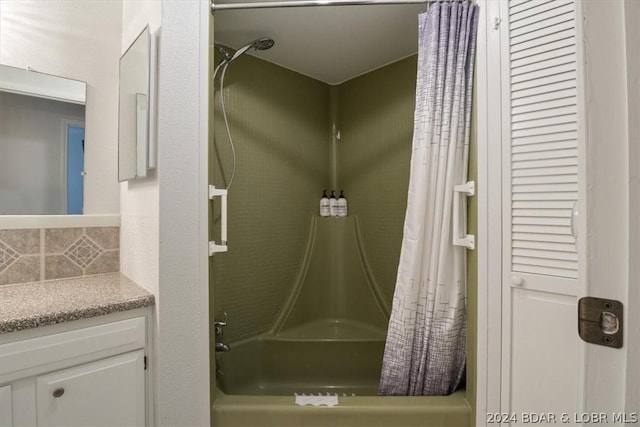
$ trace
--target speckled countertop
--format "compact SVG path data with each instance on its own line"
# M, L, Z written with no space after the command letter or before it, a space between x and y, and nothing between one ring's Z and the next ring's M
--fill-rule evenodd
M11 285L0 286L0 334L107 314L153 305L155 301L153 295L120 273L103 274Z

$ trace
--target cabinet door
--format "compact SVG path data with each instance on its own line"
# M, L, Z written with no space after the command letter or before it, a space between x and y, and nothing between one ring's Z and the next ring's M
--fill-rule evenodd
M8 385L0 387L0 427L9 427L13 426L12 407L12 394L11 385Z
M37 411L38 427L53 426L77 427L102 426L145 426L144 361L144 351L136 351L40 376L36 379Z

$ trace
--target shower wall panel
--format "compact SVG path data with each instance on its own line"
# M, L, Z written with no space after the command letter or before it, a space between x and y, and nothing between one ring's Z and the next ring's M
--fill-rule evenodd
M323 83L245 54L229 66L225 78L225 102L237 156L237 171L228 195L229 229L229 252L216 255L213 263L214 299L215 311L218 316L227 311L229 321L225 331L225 342L261 334L271 328L291 289L304 251L311 215L318 214L318 203L323 188L327 188L328 178L329 104L329 87ZM220 106L220 91L216 89L215 105L214 178L215 185L223 188L227 186L232 170L232 156ZM214 209L214 230L219 230L219 213Z
M344 189L349 203L349 214L359 216L366 253L381 291L389 304L392 300L399 258L406 205L413 130L417 57L412 56L341 84L338 89L338 127L341 137L338 143L338 189Z

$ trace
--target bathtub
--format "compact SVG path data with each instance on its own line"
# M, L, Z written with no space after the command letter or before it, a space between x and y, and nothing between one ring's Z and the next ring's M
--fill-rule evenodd
M216 389L212 412L213 425L217 427L277 427L328 426L337 427L366 426L409 427L470 426L471 410L463 389L447 397L377 396L386 335L389 310L379 292L364 253L356 217L326 219L314 217L311 222L308 244L293 291L270 331L257 336L230 343L231 352L216 354ZM337 406L303 406L296 404L296 394L337 395Z
M422 397L376 396L384 347L384 336L364 325L345 320L333 320L323 322L316 322L290 334L277 335L269 333L233 344L230 353L217 353L217 393L213 408L213 425L217 427L244 427L255 426L270 427L333 426L337 427L366 426L374 427L431 426L470 426L471 409L463 389L447 397ZM295 394L338 394L338 406L300 406L295 403ZM330 332L333 338L313 338L313 330ZM350 335L363 329L369 333L368 337Z

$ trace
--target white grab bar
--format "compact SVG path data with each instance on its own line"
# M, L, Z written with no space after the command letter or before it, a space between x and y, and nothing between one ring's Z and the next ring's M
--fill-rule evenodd
M209 242L209 255L211 256L216 253L225 252L228 250L227 243L227 197L228 193L227 189L218 189L213 185L209 185L209 199L213 201L215 197L220 197L221 205L221 243L217 244L214 240Z
M461 195L468 197L475 195L475 181L470 181L465 184L454 186L453 203L453 246L463 246L470 250L475 250L475 236L473 235L467 234L467 229L466 220L462 225L463 230L460 230L461 226L460 217L460 199Z

